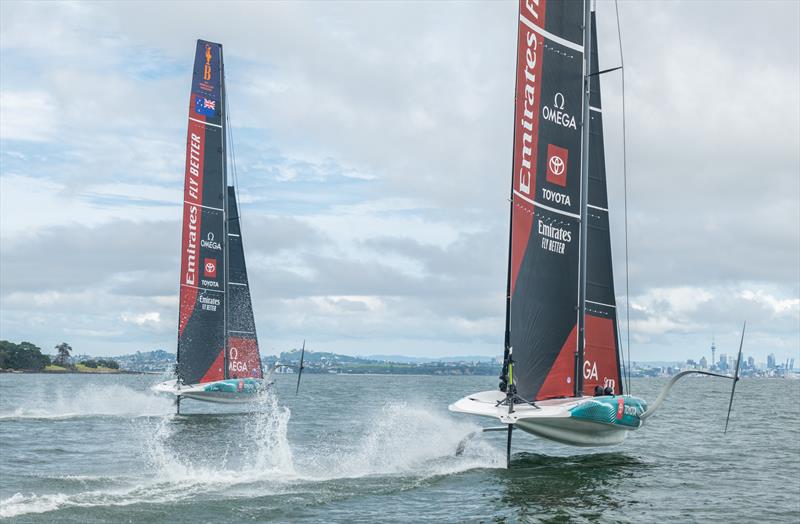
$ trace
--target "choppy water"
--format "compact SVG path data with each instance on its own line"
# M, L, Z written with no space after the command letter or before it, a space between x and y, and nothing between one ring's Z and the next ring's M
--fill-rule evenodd
M183 411L211 413L174 416L172 402L147 391L160 376L29 375L0 375L0 517L15 522L211 522L232 521L319 522L648 522L660 521L745 522L799 522L800 514L800 380L743 380L739 384L730 431L722 435L730 382L713 379L686 379L678 384L658 414L621 446L591 450L572 448L515 433L512 470L504 470L504 434L490 434L471 444L461 458L452 455L458 441L484 421L449 413L445 406L464 394L497 386L493 377L334 376L308 375L296 399L292 376L279 376L275 395L264 398L251 414L235 414L235 408L185 402ZM665 380L635 380L634 393L652 401Z

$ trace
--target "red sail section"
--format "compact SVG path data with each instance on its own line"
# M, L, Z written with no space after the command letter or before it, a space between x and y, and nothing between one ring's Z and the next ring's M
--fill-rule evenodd
M200 254L200 234L202 230L202 204L203 170L205 143L205 130L203 125L190 120L188 125L184 195L181 270L181 287L179 317L179 335L183 333L186 323L193 313L197 298L199 284Z
M224 366L224 353L221 349L218 353L216 358L206 372L199 381L201 383L213 382L225 379Z
M539 114L544 38L527 25L526 21L544 28L545 0L538 2L520 2L520 16L518 22L517 62L516 79L512 203L513 207L511 230L512 235L511 262L511 291L513 295L520 266L528 246L533 220L534 209L533 202L536 189L537 147L539 132Z
M228 378L263 378L261 367L257 340L250 338L242 338L230 336L228 340Z
M611 386L616 394L621 394L621 384L619 378L618 355L614 323L611 319L598 317L587 314L585 320L586 340L583 367L584 387L583 392L587 395L592 395L596 386L606 387Z
M553 398L567 397L572 396L574 389L575 349L577 342L577 325L572 330L562 346L560 351L537 394L535 400L542 400Z

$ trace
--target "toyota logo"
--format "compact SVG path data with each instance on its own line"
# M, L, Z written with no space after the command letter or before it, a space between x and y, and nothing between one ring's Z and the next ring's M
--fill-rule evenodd
M214 273L216 268L215 269L215 264L208 262L210 263L206 263L205 268L206 272L209 273Z
M565 167L565 163L563 159L558 156L554 155L549 158L549 167L553 175L558 176L562 175L564 171Z

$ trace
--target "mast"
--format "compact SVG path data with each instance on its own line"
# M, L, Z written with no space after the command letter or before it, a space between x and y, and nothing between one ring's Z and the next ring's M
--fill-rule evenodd
M222 153L221 157L222 169L222 183L221 192L223 196L223 231L224 269L224 288L227 294L229 290L229 250L228 223L229 209L227 193L227 98L222 43L219 47L220 67L220 102L222 118L220 122L222 139ZM223 354L224 378L229 379L229 350L228 323L230 300L226 300L223 315L224 350Z
M508 388L508 367L511 344L511 324L510 320L511 304L511 296L512 246L513 208L513 193L512 193L509 206L509 212L510 216L509 223L509 240L507 274L506 301L505 327L504 348L504 359L501 374L501 382L505 387L501 386L501 390Z
M509 358L511 350L511 310L512 288L512 260L513 238L514 206L514 164L517 127L515 124L514 129L514 138L512 141L512 170L511 185L509 199L509 225L508 248L507 275L506 298L505 328L504 343L504 356L503 365L501 371L501 390L506 391L509 379L508 370ZM517 103L517 95L519 78L515 73L515 98L514 102L515 108ZM519 23L517 23L518 28L517 41L517 48L514 55L519 55L519 40L520 32Z
M583 366L585 347L585 332L587 265L588 216L589 147L590 131L590 84L591 50L591 0L584 0L584 18L583 31L584 51L582 123L581 158L580 214L579 281L578 341L575 359L575 386L574 397L582 396L584 379L583 374Z

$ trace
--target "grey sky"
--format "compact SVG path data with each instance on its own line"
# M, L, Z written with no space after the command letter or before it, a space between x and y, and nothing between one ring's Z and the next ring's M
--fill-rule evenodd
M0 3L0 234L0 338L30 340L48 349L66 339L80 352L108 355L159 347L174 350L177 319L179 224L188 94L195 38L223 42L242 203L244 238L263 352L296 346L305 337L313 349L348 353L428 355L501 354L502 347L512 128L516 3L75 3ZM742 319L750 322L746 351L761 360L772 351L781 359L800 354L800 3L778 2L710 2L624 2L620 3L627 81L630 254L633 358L643 360L693 359L706 353L713 332L721 352L733 352ZM603 76L603 107L618 300L623 306L621 84L618 72ZM620 63L613 3L598 2L601 68Z

